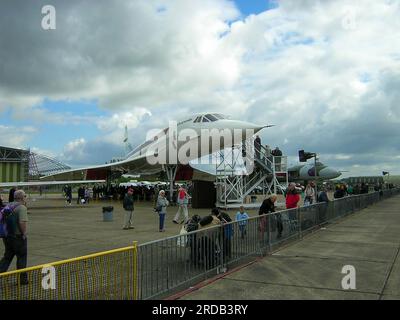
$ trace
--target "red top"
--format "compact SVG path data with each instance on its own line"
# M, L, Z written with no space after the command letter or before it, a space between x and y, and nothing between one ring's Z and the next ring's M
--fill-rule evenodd
M179 199L184 199L185 197L185 190L181 189L179 192Z
M300 197L299 194L287 194L286 197L286 208L288 209L295 208L297 207L297 203L300 201Z

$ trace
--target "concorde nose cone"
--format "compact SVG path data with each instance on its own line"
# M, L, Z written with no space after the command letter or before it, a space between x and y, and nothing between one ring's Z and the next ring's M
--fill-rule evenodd
M254 128L255 133L256 133L261 130L265 128L273 127L275 125L270 125L260 126L258 124L256 128Z

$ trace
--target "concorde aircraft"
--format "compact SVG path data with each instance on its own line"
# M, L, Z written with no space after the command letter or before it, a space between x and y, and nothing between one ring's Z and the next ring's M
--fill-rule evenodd
M111 172L127 173L148 175L155 174L162 171L166 171L170 181L173 181L173 177L176 173L177 167L181 164L186 165L192 160L200 158L205 155L230 147L234 144L249 138L262 129L268 127L239 120L234 120L227 116L217 113L201 113L187 118L181 121L175 123L170 123L169 127L163 129L130 152L124 160L107 164L67 170L40 178L47 181L66 180L107 179L111 176ZM224 132L224 140L217 135ZM185 155L180 158L179 155Z
M315 168L314 163L304 163L306 164L301 164L288 168L289 181L294 182L301 181L316 180L315 173ZM328 180L336 178L340 176L341 172L334 169L330 168L322 163L317 161L316 165L317 171L317 178L320 180Z

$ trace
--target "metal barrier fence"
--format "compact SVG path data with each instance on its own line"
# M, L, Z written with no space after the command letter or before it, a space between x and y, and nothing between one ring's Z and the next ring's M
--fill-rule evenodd
M334 221L382 200L400 193L400 189L391 189L380 192L351 196L325 203L321 203L250 218L246 221L232 222L143 244L100 253L82 257L0 274L0 300L62 299L152 299L161 297L178 289L182 289L223 272L229 268L268 253L291 241L299 239L326 223ZM49 266L53 268L54 277L52 280Z
M400 193L400 189L386 190L382 193L377 192L366 194L350 196L325 203L319 203L308 206L250 218L245 223L239 222L232 222L208 228L139 245L138 250L139 274L138 285L138 299L157 299L178 290L182 289L223 272L228 268L268 253L291 241L300 239L307 234L317 229L322 225L344 217L391 196Z
M0 300L89 300L101 299L103 300L110 299L128 300L137 299L137 245L135 242L133 246L81 257L33 267L4 273L0 274Z

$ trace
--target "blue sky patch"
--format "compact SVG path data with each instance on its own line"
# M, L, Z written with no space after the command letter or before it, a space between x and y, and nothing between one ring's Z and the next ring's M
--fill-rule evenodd
M234 1L237 7L244 16L247 16L253 14L258 14L265 11L273 9L278 7L278 1L276 0L236 0Z

